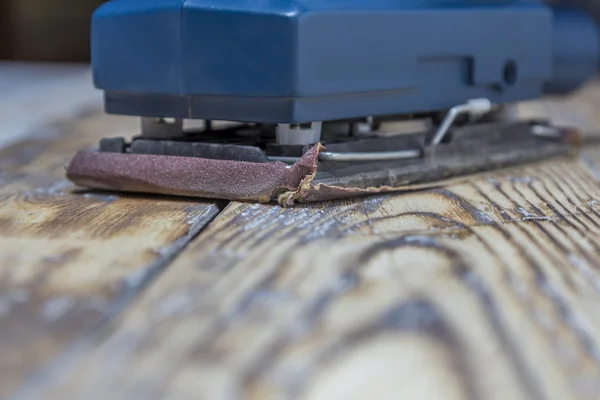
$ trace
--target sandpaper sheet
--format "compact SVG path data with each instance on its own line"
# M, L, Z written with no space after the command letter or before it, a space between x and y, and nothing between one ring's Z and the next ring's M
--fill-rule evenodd
M280 195L297 190L315 175L320 146L315 146L292 166L281 162L259 163L187 157L79 151L71 161L67 169L67 178L78 185L91 188L122 191L224 199L229 200L241 200L265 203L278 199Z
M345 188L312 183L317 171L318 155L325 148L319 144L311 149L292 166L281 162L259 163L184 157L137 154L109 153L93 151L81 151L76 154L67 168L67 178L77 185L89 188L129 192L148 193L257 202L262 203L277 202L288 207L299 201L318 201L341 198L384 191L386 188L360 189L356 188ZM401 188L387 188L389 190L398 190Z
M438 180L434 182L417 184L398 182L393 186L344 187L315 181L319 153L325 149L320 143L313 147L292 166L281 162L258 163L172 156L81 151L76 154L67 168L67 178L78 185L89 188L129 192L148 193L267 203L276 202L283 206L290 206L297 202L312 202L355 197L368 194L414 190L443 185L474 178L470 175Z

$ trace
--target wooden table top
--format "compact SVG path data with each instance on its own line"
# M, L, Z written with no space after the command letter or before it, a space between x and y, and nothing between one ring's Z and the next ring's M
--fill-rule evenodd
M56 70L43 79L39 68L33 84L24 72L0 92L0 294L0 398L29 399L549 399L598 399L600 384L600 148L586 147L578 159L556 159L538 164L492 172L465 182L425 191L283 208L271 205L79 191L64 179L64 167L75 151L95 144L102 136L134 134L138 128L137 119L105 115L98 104L100 96L90 88L88 69ZM543 114L592 132L600 126L600 86L592 84L573 98L525 104L518 109L522 115Z

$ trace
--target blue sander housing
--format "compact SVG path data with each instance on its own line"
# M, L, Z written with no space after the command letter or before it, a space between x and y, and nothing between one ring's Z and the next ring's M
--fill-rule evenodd
M149 157L193 157L201 159L253 163L296 162L317 145L320 150L312 183L352 189L369 190L433 181L452 176L521 163L570 152L573 134L543 121L513 121L507 118L506 105L543 96L568 94L595 75L600 67L600 32L593 14L575 4L548 4L539 1L447 0L111 0L94 13L92 28L92 55L94 84L104 92L106 112L142 117L141 134L128 143L122 138L103 139L97 152L145 155ZM424 130L412 133L382 131L382 122L425 120ZM203 120L203 129L186 129L187 120ZM126 177L121 173L119 190L127 190ZM219 193L197 193L202 196L219 197ZM85 179L85 185L94 187L93 179Z

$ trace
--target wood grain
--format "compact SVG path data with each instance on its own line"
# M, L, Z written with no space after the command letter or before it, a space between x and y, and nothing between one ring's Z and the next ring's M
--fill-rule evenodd
M372 398L455 399L595 399L600 388L600 189L586 165L575 160L560 160L492 173L470 182L441 189L284 209L274 206L232 203L146 292L142 294L118 320L47 375L39 378L19 394L26 398L44 394L45 398L186 399Z
M219 203L77 191L64 179L64 167L75 150L94 144L101 136L127 136L138 131L135 119L102 116L101 112L73 106L76 118L52 124L20 120L10 138L29 136L0 154L0 398L121 399L339 398L492 399L596 399L600 380L600 148L587 148L579 161L563 159L485 175L466 183L433 190L282 209L278 207L233 203L199 235L200 230L219 212ZM597 85L582 90L576 98L520 104L520 116L551 116L559 123L579 126L594 135L600 102ZM14 111L28 104L34 116L37 103L22 102ZM18 113L6 112L0 118L6 121Z
M165 268L173 257L218 213L219 207L213 202L205 202L189 199L173 199L77 191L64 177L64 167L76 150L91 145L108 132L134 134L138 124L134 119L106 117L99 110L77 119L49 124L26 140L0 151L0 355L0 398L4 398L19 387L34 372L67 351L93 331L115 315L155 276Z

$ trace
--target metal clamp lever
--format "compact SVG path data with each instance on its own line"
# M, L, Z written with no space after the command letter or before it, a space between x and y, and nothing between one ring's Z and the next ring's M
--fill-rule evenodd
M482 98L478 99L473 99L464 104L452 107L442 122L430 144L433 145L438 145L443 139L458 116L464 114L468 114L474 117L481 116L491 111L492 107L492 102L486 98Z

